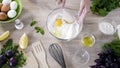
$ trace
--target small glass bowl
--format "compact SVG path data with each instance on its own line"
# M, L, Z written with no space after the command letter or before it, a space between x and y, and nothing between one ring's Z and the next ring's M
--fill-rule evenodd
M94 35L93 35L89 33L84 33L81 37L81 42L83 46L88 47L92 47L95 43L95 39ZM92 43L91 45L84 45L84 41L86 41L82 39L85 39L85 36L87 38L88 36L89 40L91 40L88 42L85 43L91 43L90 41L93 40L92 41Z

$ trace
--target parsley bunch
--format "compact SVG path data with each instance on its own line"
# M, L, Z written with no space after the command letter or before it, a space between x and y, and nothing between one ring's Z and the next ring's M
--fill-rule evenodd
M3 56L1 57L0 57L1 61L0 59L0 68L18 68L23 67L23 64L24 66L26 62L26 58L23 52L18 50L19 47L18 44L14 44L12 39L10 39L5 43L6 44L2 46L4 47L0 50L0 56ZM13 61L14 62L14 66L9 65L11 64L10 59L7 54L8 51L11 51L15 53L13 54L9 52L9 56L12 56L11 58L15 58L15 62ZM11 55L11 54L12 54L13 55ZM1 59L2 58L4 59ZM4 62L4 63L3 64L3 62Z
M107 48L112 50L114 54L115 55L119 57L120 57L120 39L117 39L113 40L113 41L109 43L105 43L103 47L103 49Z
M120 0L92 0L92 4L91 9L92 13L97 14L101 16L106 16L109 12L118 7L120 7Z

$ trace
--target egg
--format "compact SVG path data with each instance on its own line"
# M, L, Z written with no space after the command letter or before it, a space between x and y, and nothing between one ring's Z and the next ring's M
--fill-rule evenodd
M18 6L18 5L16 1L12 1L10 4L10 9L12 10L16 10Z
M0 12L0 20L6 20L8 18L6 13L2 12Z
M17 14L15 10L9 10L7 14L9 18L14 18Z
M7 13L10 9L10 5L8 4L6 4L1 7L1 11Z
M0 4L0 11L1 9L1 8L3 4L1 2Z
M3 4L9 4L13 1L11 0L3 0L2 3Z

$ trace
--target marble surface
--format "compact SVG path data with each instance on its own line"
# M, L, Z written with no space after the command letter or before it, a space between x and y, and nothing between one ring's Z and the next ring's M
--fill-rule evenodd
M4 24L0 24L0 34L1 34L7 30L11 31L10 32L10 37L8 38L12 38L17 44L19 41L20 36L24 33L28 33L27 34L29 38L29 46L27 50L25 51L29 51L32 50L31 45L32 43L37 41L40 40L43 42L45 49L47 53L47 60L50 67L51 68L61 68L57 62L51 57L48 51L48 48L50 44L55 43L55 42L60 44L63 49L65 59L67 67L68 68L91 68L88 66L96 64L94 62L94 60L99 57L96 55L100 52L101 48L100 48L103 43L106 42L111 41L113 38L113 36L108 36L101 33L98 28L98 23L100 23L100 19L101 20L105 17L102 17L92 14L91 12L89 13L88 14L84 22L83 30L82 31L77 38L71 41L62 41L58 40L51 35L49 33L46 27L46 20L49 13L54 9L58 7L55 2L55 0L22 0L23 8L23 10L19 18L24 24L26 26L21 30L19 30L15 29L14 25L15 23ZM84 65L80 64L77 60L79 60L79 58L75 58L73 61L73 57L76 52L81 49L80 38L81 34L83 33L86 32L90 33L94 35L96 39L95 45L93 47L89 48L84 48L89 52L90 56L90 59L88 63L89 64ZM32 20L36 20L40 23L37 23L37 26L39 26L43 27L45 31L45 35L42 36L42 35L36 33L34 29L34 27L30 27L30 23ZM66 5L66 7L71 9L72 10L77 12L79 8L79 0L67 0ZM120 16L118 15L120 11L119 7L118 9L117 9L113 11L107 16L106 17L114 17L117 21L118 25L120 21L119 20ZM0 42L0 44L3 44L5 42Z

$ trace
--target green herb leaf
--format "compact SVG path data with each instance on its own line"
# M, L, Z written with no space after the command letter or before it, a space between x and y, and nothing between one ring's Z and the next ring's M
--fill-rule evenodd
M38 21L32 21L30 24L30 26L34 26L37 22Z
M42 28L37 26L36 25L35 30L40 31L41 29Z
M16 59L17 63L16 66L12 67L13 68L19 68L23 67L24 64L25 66L26 61L26 57L23 52L18 50L19 47L18 44L14 44L12 39L10 39L5 43L4 47L0 50L0 55L4 54L9 50L15 51L13 52L16 53L12 56ZM9 60L8 58L6 64L3 64L2 68L12 68L7 64L9 64Z
M5 43L4 47L11 46L13 44L13 40L11 39L10 39Z
M40 32L43 36L45 34L44 30L41 30Z
M112 50L116 56L120 57L120 39L116 39L111 42L109 43L105 43L103 46L103 51L104 49L104 48L108 48Z
M110 1L106 0L92 0L92 2L91 9L92 13L97 14L101 16L105 16L111 11L116 8L120 7L120 0L108 0Z
M43 28L36 26L35 28L36 32L41 34L44 35L45 33Z

